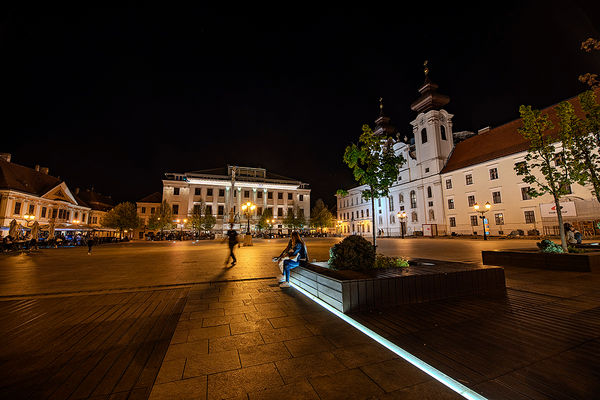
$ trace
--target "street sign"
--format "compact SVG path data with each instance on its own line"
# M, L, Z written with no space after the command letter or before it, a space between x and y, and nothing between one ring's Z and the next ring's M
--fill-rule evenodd
M490 230L489 223L488 219L484 217L483 219L484 229L484 234L486 235L490 235Z

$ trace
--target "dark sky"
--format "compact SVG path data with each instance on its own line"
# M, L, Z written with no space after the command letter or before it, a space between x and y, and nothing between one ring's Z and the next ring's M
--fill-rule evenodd
M312 184L312 200L321 197L331 206L336 189L354 185L350 170L342 162L344 147L358 138L363 123L372 124L378 113L378 97L384 98L384 112L401 132L409 132L414 113L409 108L423 79L423 60L430 60L431 77L452 100L446 109L454 115L454 131L475 130L489 125L493 127L517 118L520 103L542 108L577 94L585 88L576 78L584 72L600 72L600 52L590 55L579 50L580 42L589 37L600 38L600 11L596 1L478 2L461 7L459 2L436 3L422 2L408 7L397 1L393 10L378 2L372 8L310 8L310 3L287 3L281 8L211 8L156 7L146 8L45 9L33 7L3 10L0 22L0 50L2 54L2 127L0 152L11 152L14 163L48 166L52 175L63 177L71 187L91 187L118 200L136 200L162 188L162 174L220 167L230 164L256 166Z

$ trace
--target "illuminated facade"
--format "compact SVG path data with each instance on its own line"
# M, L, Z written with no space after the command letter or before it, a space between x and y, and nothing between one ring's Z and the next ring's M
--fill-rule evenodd
M418 115L411 123L413 132L410 139L397 133L389 127L388 120L382 114L376 122L375 133L396 139L394 151L404 156L406 163L401 167L399 179L390 190L389 197L375 200L376 231L381 236L401 236L402 230L408 235L483 234L482 221L474 207L475 202L483 206L487 201L492 206L486 214L490 235L504 235L520 230L524 234L558 234L558 229L552 196L548 195L532 198L527 191L529 187L514 170L515 164L523 161L529 146L518 131L522 123L516 120L493 129L485 128L476 133L466 132L453 133L452 116L442 108L450 99L437 93L437 86L427 78L420 89L421 97L410 106ZM560 199L564 219L579 228L583 234L595 234L594 225L600 218L600 206L593 195L591 188L573 184L569 189L571 193ZM366 187L356 187L349 190L346 196L337 195L338 219L344 235L354 234L371 235L371 203L363 200L360 194ZM556 124L557 118L553 106L544 110ZM578 102L575 98L569 100L581 114ZM402 212L407 214L402 222L397 216Z
M255 168L229 165L225 168L179 173L166 173L163 182L163 191L162 198L172 206L174 218L182 221L192 215L195 207L201 208L206 205L208 211L218 219L214 231L219 232L227 231L230 223L234 223L237 229L245 229L248 220L242 209L242 205L249 201L256 205L256 209L250 215L250 231L255 232L257 223L263 212L270 208L274 221L273 228L275 232L287 233L288 229L283 222L284 217L292 212L304 217L308 222L310 215L310 189L307 183L273 174L262 168ZM182 226L184 230L190 226Z
M21 226L31 226L34 221L38 222L43 230L47 230L50 223L54 223L55 230L76 230L87 231L91 229L100 228L100 220L106 211L112 207L103 200L101 205L95 201L101 198L92 191L81 192L77 189L72 191L65 182L56 177L50 176L47 168L36 166L32 168L13 163L10 154L2 153L0 157L0 233L1 237L8 236L10 223L14 220Z

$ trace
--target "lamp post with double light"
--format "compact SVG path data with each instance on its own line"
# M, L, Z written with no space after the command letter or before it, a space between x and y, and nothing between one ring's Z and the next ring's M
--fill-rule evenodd
M248 222L247 225L247 230L246 234L250 236L250 220L252 212L256 209L256 205L249 201L244 204L241 207L245 214L246 214Z
M178 225L181 221L180 230L180 239L182 242L183 238L183 228L185 224L189 220L185 219L181 220L182 219L176 219L175 221Z
M477 212L481 214L480 217L482 221L483 232L484 240L487 240L486 223L485 224L486 219L484 215L486 212L490 210L491 206L490 202L486 202L484 206L482 207L477 203L474 204L473 207Z
M267 219L266 221L269 225L269 236L273 235L272 234L272 229L275 222L275 219Z
M402 211L397 213L397 216L400 221L400 224L401 236L403 240L405 237L405 229L404 227L407 215L408 214L404 211Z
M34 222L35 218L35 216L31 214L26 214L22 217L26 220L26 223L25 223L27 227L30 227L30 223L31 224Z

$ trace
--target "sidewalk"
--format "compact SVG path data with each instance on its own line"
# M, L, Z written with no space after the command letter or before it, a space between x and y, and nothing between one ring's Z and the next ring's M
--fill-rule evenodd
M274 279L198 285L191 288L186 304L161 366L150 396L150 400L163 399L400 399L457 399L461 397L293 289L280 289Z

